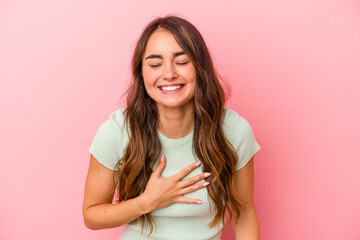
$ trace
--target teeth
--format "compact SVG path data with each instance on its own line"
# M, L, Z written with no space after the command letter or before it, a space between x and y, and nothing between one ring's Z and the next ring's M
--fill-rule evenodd
M161 90L166 91L172 91L180 89L182 86L183 85L177 85L175 86L161 87Z

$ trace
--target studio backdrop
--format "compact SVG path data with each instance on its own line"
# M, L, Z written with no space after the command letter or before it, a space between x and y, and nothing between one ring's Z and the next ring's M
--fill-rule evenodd
M88 149L96 131L112 112L124 105L123 94L130 82L130 62L136 41L146 24L156 17L172 14L187 19L199 29L209 47L217 72L230 84L232 92L226 105L247 119L261 148L255 155L255 204L259 219L261 240L343 239L350 240L360 239L359 223L360 219L360 126L360 3L354 0L240 1L211 1L199 0L167 1L163 0L147 1L72 1L48 0L20 1L1 0L0 5L0 129L1 162L0 173L0 239L8 240L29 239L118 239L123 228L94 231L85 227L82 214L84 188L90 157ZM235 239L232 232L222 234L225 240Z

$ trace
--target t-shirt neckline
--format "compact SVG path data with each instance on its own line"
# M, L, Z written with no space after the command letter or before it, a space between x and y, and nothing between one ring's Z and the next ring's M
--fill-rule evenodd
M190 132L189 134L182 138L177 139L169 138L164 135L158 130L157 129L158 135L161 141L167 144L176 145L180 145L188 142L192 139L194 131Z

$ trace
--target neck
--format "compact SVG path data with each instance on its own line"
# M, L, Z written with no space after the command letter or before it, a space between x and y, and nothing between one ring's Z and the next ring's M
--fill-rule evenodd
M165 136L169 138L176 139L182 138L186 136L192 132L194 127L194 106L192 101L188 104L180 107L166 107L158 105L159 119L159 123L158 128L161 133Z

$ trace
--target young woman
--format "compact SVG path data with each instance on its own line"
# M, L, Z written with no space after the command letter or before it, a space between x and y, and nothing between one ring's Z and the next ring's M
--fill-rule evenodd
M234 228L236 239L259 239L258 221L253 201L253 156L260 148L254 137L252 129L248 121L229 108L224 108L225 96L214 68L206 44L197 29L189 22L179 17L168 16L163 18L158 18L149 23L138 40L132 60L133 81L127 93L127 106L112 113L109 118L98 130L89 149L91 155L88 175L86 180L83 211L85 225L91 229L111 228L126 225L120 238L128 240L155 239L221 239L221 230L226 223L225 215L226 209L234 221ZM112 203L115 192L118 192L118 203Z

